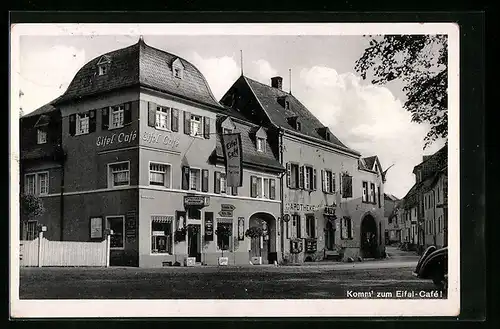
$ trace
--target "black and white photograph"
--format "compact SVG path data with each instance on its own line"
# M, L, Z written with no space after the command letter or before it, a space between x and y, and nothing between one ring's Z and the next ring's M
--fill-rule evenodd
M251 24L17 24L11 30L11 234L11 317L77 317L396 316L454 316L460 313L459 104L458 25L446 23L381 23Z

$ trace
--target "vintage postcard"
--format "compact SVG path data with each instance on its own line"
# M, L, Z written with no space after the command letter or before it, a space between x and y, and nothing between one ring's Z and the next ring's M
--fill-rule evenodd
M283 23L279 24L20 24L11 26L10 92L11 218L10 309L12 318L107 317L227 317L454 316L460 313L459 150L459 30L456 24Z

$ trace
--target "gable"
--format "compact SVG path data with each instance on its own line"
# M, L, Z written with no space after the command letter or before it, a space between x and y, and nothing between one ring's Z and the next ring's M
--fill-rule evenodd
M182 62L179 58L177 58L173 61L172 66L174 68L180 68L184 69L185 67Z
M258 139L259 138L267 139L267 134L263 127L261 127L256 131L255 135Z
M221 126L224 129L236 130L236 126L229 116L222 121Z
M98 60L97 65L109 64L111 61L110 57L106 55L104 55Z

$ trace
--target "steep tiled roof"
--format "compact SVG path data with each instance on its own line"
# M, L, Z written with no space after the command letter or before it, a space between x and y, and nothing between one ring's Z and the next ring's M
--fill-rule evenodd
M317 130L325 127L299 100L292 95L282 90L258 82L247 77L243 77L246 82L251 89L263 108L272 123L277 126L292 130L296 130L290 124L288 118L293 117L298 117L301 123L301 128L300 133L304 134L308 136L323 140L324 143L329 143L346 150L356 153L356 151L350 149L345 145L335 136L331 133L330 141L326 141L318 132ZM290 108L286 109L278 102L278 98L286 96L290 104Z
M252 125L243 123L237 120L233 120L236 127L236 131L241 134L243 154L243 164L257 165L263 167L268 167L275 170L284 170L284 168L276 158L269 143L267 142L265 153L257 151L253 135L259 127ZM223 158L223 152L221 140L221 135L217 133L217 137L215 153L218 159ZM221 116L223 115L217 117L219 122L224 120L226 116Z
M414 167L414 174L417 170L421 170L423 174L421 179L423 179L441 169L447 165L448 157L447 148L447 144L432 155L424 157L425 159L424 161Z
M151 88L190 100L208 105L213 107L220 108L219 104L213 95L207 82L199 70L189 62L177 56L150 46L140 39L138 43L125 48L119 49L93 59L82 67L77 73L59 102L78 99L82 97L126 87L142 85ZM105 75L98 75L97 64L104 55L110 59L109 69ZM175 78L172 71L172 64L176 59L180 60L184 67L183 79Z

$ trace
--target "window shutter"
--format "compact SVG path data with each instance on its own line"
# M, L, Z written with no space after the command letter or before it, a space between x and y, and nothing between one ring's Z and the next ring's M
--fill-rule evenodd
M131 104L130 102L124 104L124 125L130 124L132 121Z
M348 225L348 229L349 239L352 239L354 234L353 233L353 229L352 222L351 218L348 218L347 221Z
M107 107L101 109L101 126L102 130L108 130L109 128L109 108Z
M185 190L189 190L190 173L190 169L189 166L183 166L182 173L183 171L182 180L182 189Z
M325 170L321 170L321 175L322 187L322 191L325 192L326 192L326 172Z
M90 110L89 113L89 133L92 133L96 131L96 110Z
M251 181L251 197L255 198L257 195L257 180L256 176L252 176L250 177Z
M276 191L275 180L273 179L271 179L269 180L270 184L270 198L271 200L275 200L276 198Z
M342 216L340 219L340 235L342 240L345 239L344 234L344 219Z
M171 111L171 130L174 132L178 132L179 130L179 110L174 108L172 108Z
M287 187L291 188L291 165L292 164L288 163L286 165L286 175Z
M336 189L336 184L335 173L332 172L331 177L331 192L334 193L335 193Z
M221 173L216 171L214 175L214 193L220 194L220 186L221 180L220 182L221 177Z
M299 178L299 188L302 189L304 188L304 182L305 172L305 168L306 167L302 166L298 168L301 170L300 171Z
M204 138L206 139L210 139L210 118L208 117L204 117Z
M233 186L232 188L231 186L231 195L236 196L238 195L238 188L237 186Z
M156 125L156 112L157 106L156 104L152 102L148 102L148 126L153 127L157 126Z
M314 167L313 172L313 184L312 188L315 192L317 189L317 171Z
M69 132L71 136L74 136L76 132L76 114L71 114L69 117Z
M208 169L203 169L202 172L202 192L208 192L209 188L208 186L209 184L209 173Z
M190 127L191 113L186 111L184 111L184 133L188 135L190 135L191 134Z

